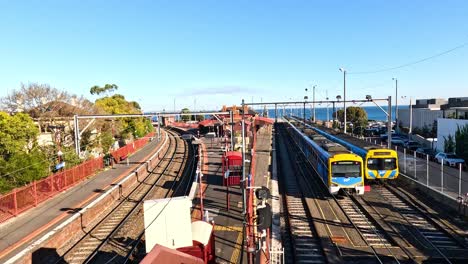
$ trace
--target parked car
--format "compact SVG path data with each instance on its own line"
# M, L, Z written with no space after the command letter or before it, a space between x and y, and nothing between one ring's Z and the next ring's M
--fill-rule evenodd
M433 157L434 156L437 154L435 150L430 148L426 148L420 147L415 150L418 153L429 155Z
M453 153L447 153L439 152L435 157L438 163L443 163L450 166L457 166L460 164L464 164L465 160L457 156Z
M404 147L405 147L405 141L403 139L396 137L397 138L393 138L391 139L391 143L393 146Z
M418 142L412 141L409 141L405 142L405 147L409 149L414 151L415 150L421 147L422 147Z

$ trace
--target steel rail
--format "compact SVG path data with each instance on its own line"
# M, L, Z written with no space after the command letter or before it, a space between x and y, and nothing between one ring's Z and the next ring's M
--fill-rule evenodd
M121 201L105 215L102 219L97 222L97 224L80 239L69 249L64 253L56 263L61 262L65 262L65 257L75 251L79 249L79 244L90 236L91 236L94 231L98 230L101 225L115 213L115 211L119 209L123 204L127 202L127 197ZM163 163L164 159L163 158L158 161L158 163L150 173L136 186L134 188L127 196L128 197L138 192L140 187L144 184L147 179L153 175L155 170L159 168L159 166ZM170 153L170 147L168 147L164 155L165 158ZM169 140L172 141L174 137L169 137ZM171 144L169 141L169 146Z
M358 232L363 239L366 244L370 247L374 255L378 262L382 264L384 263L380 257L378 255L374 247L370 246L368 242L364 237L360 230L359 229L353 222L345 212L342 207L341 205L336 198L335 195L331 195L331 196L335 202L341 209L345 214L349 222L353 225L354 229ZM297 149L299 149L299 153L302 153L301 157L305 159L305 154L299 146L299 143L293 140L290 141L293 141L296 146ZM305 160L305 164L306 162L309 166L315 172L315 176L319 175L318 173L312 164L306 159ZM319 182L324 186L322 187L328 190L328 189L326 185L323 181L323 179L319 180L315 179L317 177L311 177L314 178L314 181ZM307 181L305 182L310 182L308 181Z
M90 263L92 260L106 244L108 244L113 237L124 225L127 221L134 213L139 207L147 196L152 192L154 188L164 177L164 175L171 166L171 163L174 159L177 153L178 141L175 134L173 138L175 141L175 146L174 151L172 155L169 160L168 165L164 167L164 168L160 175L147 191L144 192L143 195L131 210L127 214L116 227L112 232L108 234L108 235L93 252L92 254L87 257L84 263ZM125 200L121 202L123 203ZM172 182L175 183L175 181Z
M131 257L138 246L141 242L144 234L145 234L146 229L144 229L138 236L136 240L132 241L132 243L134 243L132 247L128 252L123 263L127 263L129 262ZM191 164L186 167L190 167L192 168L184 172L185 176L194 174L196 167L196 160L195 154L190 160ZM176 187L172 194L177 194L177 192L181 186L183 186L182 182L179 183ZM186 184L186 188L184 192L185 195L188 191L190 186L192 186L190 184ZM188 178L189 182L188 183L192 182L190 181L191 177L186 177L184 178ZM151 224L156 220L159 215L150 223ZM191 149L194 150L192 144L189 145L193 148ZM197 152L193 151L194 154ZM174 180L173 184L173 186L175 182ZM173 197L172 195L171 200ZM169 192L166 195L167 198L167 195Z

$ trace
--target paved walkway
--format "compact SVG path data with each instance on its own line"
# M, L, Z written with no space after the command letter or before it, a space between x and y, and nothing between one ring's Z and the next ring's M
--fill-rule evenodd
M202 138L205 155L203 159L203 177L204 209L208 211L209 218L215 222L215 254L217 263L245 263L246 259L243 253L243 235L242 230L243 226L242 197L241 189L237 186L232 186L229 188L230 198L230 209L228 212L226 198L227 188L223 186L223 181L221 163L221 159L223 151L222 146L216 139L212 144L211 140L206 140ZM192 218L200 220L199 199L193 200L197 205L192 214Z
M32 241L49 231L66 219L73 213L84 207L100 194L107 190L112 184L128 174L157 150L158 141L154 140L140 150L129 157L129 164L125 161L115 165L113 169L109 168L73 187L40 204L38 207L31 209L17 217L11 219L0 226L0 263L3 263L17 252L26 247L30 241Z

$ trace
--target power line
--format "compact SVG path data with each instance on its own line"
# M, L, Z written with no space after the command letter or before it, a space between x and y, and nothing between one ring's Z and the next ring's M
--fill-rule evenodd
M468 42L466 42L462 44L450 49L422 59L400 65L395 67L385 68L377 70L370 71L352 72L348 72L346 73L356 75L359 74L368 74L384 72L402 68L421 63L437 57L442 56L449 53L462 48L468 45Z

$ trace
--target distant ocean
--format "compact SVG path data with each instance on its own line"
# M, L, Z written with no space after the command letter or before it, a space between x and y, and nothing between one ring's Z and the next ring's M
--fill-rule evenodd
M383 121L387 120L387 116L379 107L375 106L367 106L363 107L367 114L369 120ZM303 108L288 108L278 107L277 111L279 116L284 116L285 114L289 116L290 114L303 117ZM327 108L319 107L321 108L315 107L316 117L317 120L327 120ZM312 110L310 106L306 106L305 114L307 119L311 117ZM268 117L275 118L275 109L267 109L268 113ZM331 121L333 110L331 106L328 109L328 116ZM396 107L392 106L392 120L395 121L395 111ZM382 106L383 109L388 112L387 109L389 108L386 106ZM262 113L263 109L256 109L257 112ZM404 105L399 107L399 109L409 107ZM338 108L334 111L342 109L342 105Z

